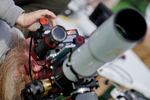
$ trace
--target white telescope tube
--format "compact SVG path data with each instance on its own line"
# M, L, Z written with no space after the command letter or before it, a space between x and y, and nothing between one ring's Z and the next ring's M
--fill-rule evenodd
M99 27L98 28L89 39L89 40L74 52L73 53L71 57L71 61L69 63L71 64L73 71L67 66L68 62L68 59L66 59L63 65L63 70L65 75L69 80L73 81L77 81L77 79L74 73L72 72L74 71L80 76L84 77L88 77L96 73L96 70L100 67L107 62L111 61L117 57L128 49L132 48L136 43L136 42L140 40L144 37L147 28L145 20L141 14L140 14L136 11L132 9L127 8L120 11L116 14L113 15L107 20Z

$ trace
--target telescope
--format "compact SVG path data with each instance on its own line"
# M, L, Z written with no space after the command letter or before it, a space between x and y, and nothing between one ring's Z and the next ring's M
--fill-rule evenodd
M84 44L73 53L71 57L71 61L69 63L67 58L63 65L63 71L65 75L69 80L73 81L77 81L77 78L67 65L68 63L71 64L73 70L79 75L83 77L89 77L93 75L94 75L98 68L105 64L105 63L109 62L113 60L128 49L132 48L136 43L137 41L142 40L146 32L146 23L143 17L136 11L132 9L124 9L113 15L99 27L98 28L92 35L85 44Z
M44 97L56 97L62 94L67 97L70 96L72 100L98 100L95 94L93 93L92 88L97 86L97 82L92 78L97 75L96 74L97 69L99 68L108 62L110 62L118 57L127 50L132 48L132 47L136 45L137 42L142 40L144 38L147 28L147 26L145 20L141 14L137 11L133 9L129 8L126 8L121 10L115 14L114 14L95 30L89 38L83 42L81 46L76 45L70 48L72 49L66 47L60 48L59 52L56 52L56 56L51 57L50 61L48 58L50 65L47 67L52 69L51 70L55 69L55 75L54 73L53 75L54 71L50 71L51 75L52 76L45 78L47 79L41 79L35 80L27 85L23 90L22 93L22 98L28 98L28 100L45 100ZM84 41L80 38L76 39L79 41ZM57 60L53 59L57 58ZM39 99L40 97L41 95L41 99ZM49 50L52 51L52 49ZM66 38L67 40L67 35ZM65 39L64 42L66 41ZM25 100L27 99L22 99ZM49 99L52 100L54 99Z

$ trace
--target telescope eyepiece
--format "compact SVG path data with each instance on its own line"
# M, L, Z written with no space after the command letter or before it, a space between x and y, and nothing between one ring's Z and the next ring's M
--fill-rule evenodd
M62 26L58 25L54 27L51 32L51 35L55 42L56 41L61 42L65 40L67 36L66 30L62 27Z

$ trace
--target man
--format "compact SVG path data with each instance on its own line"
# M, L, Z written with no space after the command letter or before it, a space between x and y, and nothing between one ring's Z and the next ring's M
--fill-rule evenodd
M17 24L17 25L30 30L33 30L31 26L35 23L38 22L36 21L42 17L48 17L52 23L53 26L55 23L54 21L56 17L54 13L48 10L42 9L44 10L38 10L33 12L25 13L23 9L19 7L14 4L13 0L0 0L1 4L0 2L0 29L1 29L0 31L3 32L3 30L7 30L10 32L4 33L5 34L0 33L0 61L3 57L4 59L5 54L10 48L10 46L9 46L11 42L11 31L10 33L11 27L12 27ZM5 22L11 26L10 28Z
M15 33L11 33L14 35L13 38L14 48L11 49L7 54L5 58L5 60L3 60L0 66L0 100L21 100L21 95L20 97L21 91L25 86L25 84L29 83L31 81L27 70L25 66L28 66L28 54L29 54L28 50L28 46L29 46L27 41L19 36L19 35ZM32 60L32 62L31 64L35 66L31 69L35 72L39 71L41 69L37 70L37 69L39 66L39 65L35 63L34 59L30 59ZM6 32L8 30L5 30L5 34Z
M25 53L23 53L24 49L24 43L19 41L21 40L16 38L20 37L19 34L14 35L13 33L12 35L12 31L17 29L11 28L16 24L27 29L32 30L31 26L35 23L42 17L47 17L52 23L53 26L55 23L54 21L56 17L54 13L48 10L45 10L45 9L32 12L28 13L25 13L23 9L19 7L14 4L13 0L0 0L0 44L0 88L0 100L20 100L20 91L29 80L29 79L28 75L25 75L24 67L22 67L26 60ZM13 46L16 46L16 50L15 47L13 50ZM24 38L22 35L22 39Z

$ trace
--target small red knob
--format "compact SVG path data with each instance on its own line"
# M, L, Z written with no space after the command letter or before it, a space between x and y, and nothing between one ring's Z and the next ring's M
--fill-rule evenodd
M41 25L47 25L49 22L47 18L40 18L39 21Z

